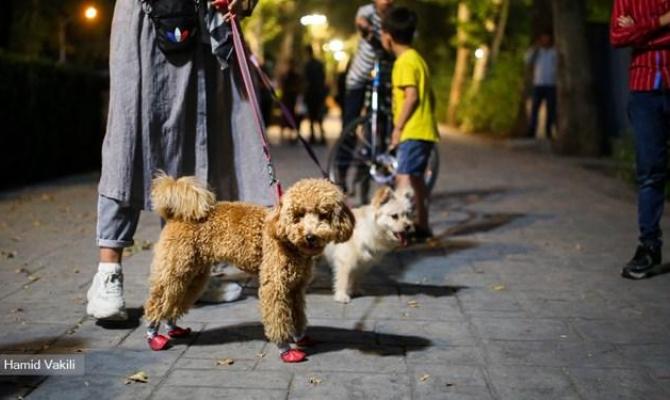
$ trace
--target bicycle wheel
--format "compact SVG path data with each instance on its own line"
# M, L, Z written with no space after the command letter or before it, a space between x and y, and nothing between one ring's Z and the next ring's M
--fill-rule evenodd
M365 203L369 194L370 180L370 176L369 171L372 164L371 159L372 150L371 145L368 139L370 136L370 125L367 117L361 116L348 125L343 131L340 137L330 152L328 162L328 173L331 180L337 184L347 193L351 194L355 191L360 202Z
M439 153L438 144L436 143L433 147L429 159L426 171L424 176L427 189L429 194L431 193L436 183L438 177L440 160L439 159Z

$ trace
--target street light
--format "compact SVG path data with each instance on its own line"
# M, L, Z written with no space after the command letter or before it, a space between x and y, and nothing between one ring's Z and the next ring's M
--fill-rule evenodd
M300 21L303 26L321 26L325 25L329 22L328 21L326 16L321 14L309 14L311 15L306 15L302 17L301 17Z
M92 21L96 19L98 15L98 11L96 7L91 5L86 8L84 12L84 16L87 20Z
M67 60L67 49L68 45L67 40L67 28L74 18L72 14L67 14L61 18L58 23L59 54L59 58L58 62L63 65ZM86 20L91 22L97 19L98 15L98 9L93 5L89 5L84 9L83 16Z

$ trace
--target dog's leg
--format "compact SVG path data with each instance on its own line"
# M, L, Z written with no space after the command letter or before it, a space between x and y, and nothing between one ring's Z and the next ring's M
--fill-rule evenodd
M351 294L350 290L352 283L352 270L351 265L335 259L334 266L334 301L341 303L349 303L351 300Z

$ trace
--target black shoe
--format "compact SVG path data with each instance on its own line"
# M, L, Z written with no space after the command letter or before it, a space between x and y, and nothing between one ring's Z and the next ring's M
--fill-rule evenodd
M649 277L653 269L661 264L662 260L661 249L660 247L654 247L643 245L639 245L633 258L624 268L622 271L622 277L635 280L642 279Z
M415 229L409 236L409 241L412 243L423 243L429 240L434 238L434 236L431 230L429 229L419 228L415 228Z

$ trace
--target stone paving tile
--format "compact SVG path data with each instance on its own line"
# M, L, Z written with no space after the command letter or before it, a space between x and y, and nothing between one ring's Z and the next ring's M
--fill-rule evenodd
M470 345L474 344L474 339L467 325L461 321L442 321L436 322L420 321L416 321L409 324L404 321L378 321L375 331L378 335L380 344L388 344L412 346L439 346L437 347L449 346Z
M0 353L33 353L42 350L48 345L54 342L66 332L72 326L65 324L46 324L40 323L24 324L19 323L15 324L8 324L3 327L3 333L0 339Z
M646 371L639 369L623 369L569 368L568 373L574 381L580 394L590 400L634 400L638 399L653 400L667 400L669 395L655 382L650 378Z
M475 327L482 338L490 339L513 340L546 340L575 339L576 335L565 321L550 319L519 319L487 318L473 318L472 323Z
M233 400L285 400L287 395L287 391L279 389L274 390L262 389L247 389L225 388L225 389L209 387L166 386L164 385L154 392L152 399L165 400L202 399Z
M409 377L405 374L384 374L327 372L321 373L309 372L296 373L292 381L288 399L295 399L361 400L375 399L396 400L407 400L411 399L409 384Z
M256 368L257 371L268 370L294 371L349 372L358 372L362 374L371 373L403 373L408 369L405 360L405 351L402 347L386 345L348 345L319 344L306 350L309 362L287 365L281 362L276 349L272 346L268 346L267 354L261 359Z
M149 375L149 383L137 383L125 384L125 376L93 374L88 374L85 376L58 376L50 377L28 396L29 399L44 400L60 400L66 398L70 400L112 399L119 400L135 400L148 399L152 391L155 387L155 380Z
M494 364L505 365L511 365L553 367L595 367L599 366L620 367L631 365L628 361L618 353L616 348L613 344L594 342L586 342L579 340L564 340L542 341L512 340L488 340L484 342L488 359Z
M573 385L564 372L560 369L556 368L490 365L487 368L489 378L499 399L504 400L535 400L542 399L581 400Z
M467 365L480 365L484 364L484 359L482 351L476 346L458 346L436 347L420 347L416 348L409 345L406 349L406 362L410 365L458 365L462 366Z
M197 370L193 369L173 369L163 382L164 386L178 386L176 387L188 386L226 388L270 389L283 390L287 390L291 380L291 374L286 371L242 371L230 370L208 369Z
M646 319L629 319L625 320L576 320L572 323L582 336L590 339L609 343L622 344L667 344L667 329L661 324L654 320Z
M488 387L481 369L476 366L464 366L448 364L438 365L427 365L420 364L412 366L412 370L411 379L413 379L412 389L414 399L463 399L480 400L493 399Z

